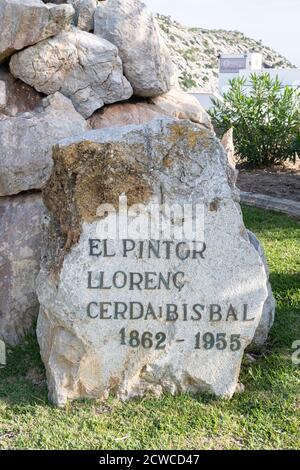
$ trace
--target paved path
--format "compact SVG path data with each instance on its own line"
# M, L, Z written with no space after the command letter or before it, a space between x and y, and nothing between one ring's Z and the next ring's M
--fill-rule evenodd
M240 194L241 198L241 202L246 205L257 207L261 208L285 213L292 216L300 218L300 202L293 201L288 199L274 197L266 195L256 193L242 192L242 190Z

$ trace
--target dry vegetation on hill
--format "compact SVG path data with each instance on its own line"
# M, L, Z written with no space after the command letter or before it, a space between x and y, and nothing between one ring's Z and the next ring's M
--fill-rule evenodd
M172 58L180 71L180 84L184 90L188 90L200 88L206 91L211 91L215 90L217 86L218 70L218 55L221 53L244 53L252 51L263 53L265 66L280 68L290 68L295 67L287 59L269 47L262 44L262 42L249 38L239 31L211 30L200 28L188 28L183 26L169 17L162 15L157 15L157 19L163 36L164 37L171 52Z

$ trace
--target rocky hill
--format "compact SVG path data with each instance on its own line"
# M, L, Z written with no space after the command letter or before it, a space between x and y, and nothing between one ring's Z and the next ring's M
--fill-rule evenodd
M170 17L158 14L157 19L161 29L162 34L166 41L172 55L172 59L179 69L180 73L180 84L184 90L198 89L200 88L205 91L213 91L217 88L218 72L218 55L221 53L245 53L251 51L259 52L263 53L265 66L269 67L286 68L290 68L295 67L287 59L280 54L269 47L263 45L262 42L249 38L239 31L211 30L200 28L191 28L185 27L170 18Z

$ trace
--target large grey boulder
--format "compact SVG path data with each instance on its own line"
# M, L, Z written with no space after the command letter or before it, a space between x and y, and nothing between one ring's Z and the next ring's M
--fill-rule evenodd
M123 399L142 395L149 391L158 395L164 393L196 393L203 391L230 398L235 391L244 350L252 341L261 319L264 305L268 295L266 270L260 255L250 242L244 226L240 208L233 198L227 175L227 158L223 148L210 130L186 120L163 118L138 126L115 127L92 131L63 141L53 150L54 165L51 176L44 189L43 197L50 214L48 243L37 283L38 296L41 306L37 327L37 333L42 358L46 367L50 399L62 406L69 400L84 397L104 399L111 394ZM120 224L122 231L124 219L118 208L119 196L127 196L128 207L139 204L137 211L150 210L153 204L161 204L161 216L166 222L169 207L175 204L202 204L203 211L196 233L178 238L167 233L160 237L147 232L134 239L131 230L137 226L146 227L133 211L127 220L129 232L122 237L106 231ZM176 231L184 217L171 214L170 225ZM186 212L185 222L196 221ZM115 213L108 208L107 204L115 206Z
M15 52L49 37L57 34L66 28L70 23L74 15L74 8L70 5L65 4L63 5L45 4L40 0L1 0L0 5L0 62L6 59Z
M93 129L97 129L111 127L117 127L135 124L136 125L141 124L145 124L164 115L164 113L153 105L146 102L130 103L132 102L127 102L123 103L119 103L108 106L95 112L88 120L89 123Z
M174 67L170 57L169 52L159 31L159 28L153 15L143 3L138 0L108 0L99 3L94 16L94 31L97 35L106 39L117 46L123 63L124 71L125 75L131 84L135 95L146 97L156 96L168 92L176 80L174 73Z
M80 29L88 32L94 30L94 15L95 11L98 1L96 0L67 0L67 2L73 6L75 10L75 25Z
M128 99L132 94L132 89L128 81L123 75L122 63L116 47L107 41L87 32L75 28L71 31L61 33L53 38L47 39L14 55L10 62L10 68L13 75L19 78L39 91L48 95L59 91L71 99L77 111L87 119L96 109L100 108L104 105Z
M198 101L193 97L188 94L176 89L172 89L169 93L158 97L147 100L114 104L97 111L89 118L89 122L93 128L99 128L128 125L133 124L145 124L160 117L165 116L181 119L187 119L211 129L211 123L207 114Z
M44 99L40 108L36 110L19 114L14 117L5 117L0 120L0 196L16 194L22 191L41 188L50 175L52 164L51 154L53 145L63 138L81 133L88 129L88 124L80 114L76 112L70 100L58 93Z
M167 93L150 99L150 103L155 104L156 109L160 109L163 113L171 117L182 119L188 119L196 123L204 125L207 127L212 129L211 121L207 113L196 98L189 94L175 87L174 87Z
M39 270L41 249L43 237L43 222L46 212L42 200L41 194L31 194L0 198L0 294L0 339L12 346L17 344L31 328L37 317L39 306L35 291L35 281Z

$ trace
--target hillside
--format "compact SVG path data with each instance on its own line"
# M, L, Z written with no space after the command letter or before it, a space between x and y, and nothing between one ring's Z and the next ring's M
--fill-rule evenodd
M211 30L200 28L191 28L185 27L174 21L169 17L162 15L157 15L157 19L161 29L162 34L166 41L172 56L173 60L179 69L180 73L180 84L184 90L198 89L200 88L204 91L213 91L217 88L218 72L218 55L221 53L245 53L250 51L263 52L265 66L281 68L290 68L294 67L286 58L269 47L263 45L261 41L254 40L237 31L215 30Z

